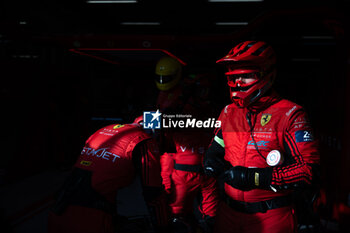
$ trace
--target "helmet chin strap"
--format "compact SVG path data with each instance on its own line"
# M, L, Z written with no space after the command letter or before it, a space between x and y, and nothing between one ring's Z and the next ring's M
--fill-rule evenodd
M238 98L231 98L232 102L236 104L236 106L238 106L240 108L246 107L244 105L244 101L242 99Z
M247 107L258 100L261 97L265 94L268 89L272 86L272 82L268 82L266 85L259 89L254 92L248 100L244 101L244 99L238 97L232 96L231 97L232 102L233 102L239 107L244 108L242 107Z
M255 92L257 92L257 94L252 96L252 98L251 96L249 103L250 101L250 104L254 102L260 97L261 97L262 93L262 89L259 89Z

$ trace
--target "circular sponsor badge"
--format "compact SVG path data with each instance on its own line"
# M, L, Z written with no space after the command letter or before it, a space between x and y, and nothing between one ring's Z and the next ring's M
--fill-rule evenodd
M283 163L283 159L281 153L277 150L273 150L271 151L270 151L266 158L267 164L270 166L274 166L279 165Z

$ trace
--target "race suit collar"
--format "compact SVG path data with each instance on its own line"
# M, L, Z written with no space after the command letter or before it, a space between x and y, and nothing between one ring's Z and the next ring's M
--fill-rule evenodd
M274 90L269 90L264 96L260 98L256 101L247 107L248 111L252 112L253 113L258 113L266 109L270 106L280 101L281 99L280 95Z

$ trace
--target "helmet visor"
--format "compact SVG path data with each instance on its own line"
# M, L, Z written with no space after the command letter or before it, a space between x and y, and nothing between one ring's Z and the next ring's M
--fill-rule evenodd
M174 79L174 75L156 75L155 79L156 81L157 82L161 84L165 84L170 82Z
M253 85L259 81L260 77L260 73L258 72L245 73L233 74L231 72L227 72L226 74L228 82L228 85L231 87L238 87L242 88L245 87L249 87Z

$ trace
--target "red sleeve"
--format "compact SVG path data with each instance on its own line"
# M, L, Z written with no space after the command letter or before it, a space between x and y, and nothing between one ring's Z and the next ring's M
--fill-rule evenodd
M142 157L142 177L143 193L151 218L151 220L154 225L156 229L160 227L164 227L168 222L168 215L166 197L162 191L162 187L160 162L159 149L156 141L151 139L152 140L146 140L142 145L141 151Z
M157 145L155 141L153 140L146 140L142 145L141 151L142 155L142 173L141 178L142 176L142 182L143 186L157 187L161 187L160 165L159 150Z
M315 170L319 166L320 158L318 147L318 143L314 136L308 119L305 112L301 109L292 116L288 122L288 126L283 136L285 152L284 157L286 166L276 167L273 169L272 180L272 186L278 188L284 188L297 187L298 185L311 184L316 177Z
M162 182L165 188L165 190L170 190L171 186L171 176L174 166L173 153L165 153L161 156L160 160L161 166L161 172Z
M222 134L222 126L223 120L224 120L226 116L224 115L227 113L227 109L229 106L228 104L221 112L217 120L220 121L221 121L221 127L217 128L214 129L214 136L211 140L208 147L209 147L213 144L215 136L217 136L221 139L223 139Z

